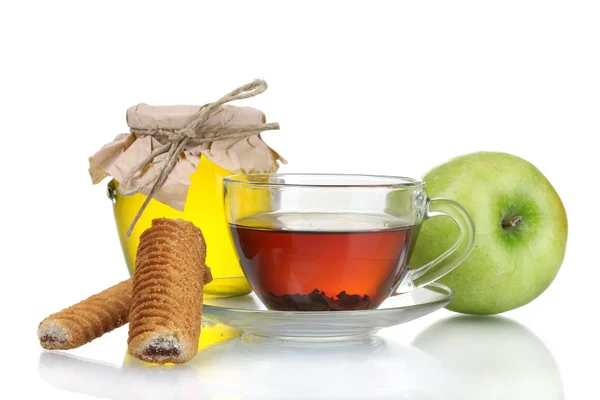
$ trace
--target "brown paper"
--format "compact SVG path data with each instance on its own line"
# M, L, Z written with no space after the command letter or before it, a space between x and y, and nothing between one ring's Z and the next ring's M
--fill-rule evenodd
M236 173L266 173L278 171L279 161L286 162L263 141L259 134L247 137L219 140L202 143L190 139L184 151L178 156L178 161L164 183L154 194L154 198L178 210L183 210L186 201L188 188L191 183L189 176L196 171L202 155L223 168ZM166 138L131 134L121 134L89 158L90 167L89 172L94 184L101 182L107 175L111 176L120 183L133 167L156 149L166 143ZM202 106L150 106L146 104L140 104L127 110L127 123L130 128L141 129L161 129L174 130L183 128L192 121ZM265 122L265 115L260 111L252 108L223 105L217 113L205 122L206 126L259 124ZM167 154L161 154L150 165L134 177L134 183L145 180L149 176L153 176L165 161ZM151 187L147 187L141 193L148 195Z

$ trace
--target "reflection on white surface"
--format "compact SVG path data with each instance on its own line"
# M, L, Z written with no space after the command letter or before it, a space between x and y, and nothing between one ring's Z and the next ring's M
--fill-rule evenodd
M283 348L277 345L254 343L246 344L241 341L232 341L204 352L192 362L198 371L203 386L210 387L215 398L238 399L438 399L444 399L446 380L438 362L424 353L413 348L386 341L380 340L374 343L367 343L331 348Z
M564 396L559 370L551 353L534 333L510 319L499 317L452 316L427 327L413 341L413 347L382 339L334 345L309 345L294 346L290 344L237 338L221 342L203 350L186 365L162 367L147 364L127 356L121 366L73 357L63 352L42 352L39 361L39 375L55 388L110 399L202 399L225 400L248 399L406 399L517 400L524 399L562 400Z
M453 371L456 375L455 387L460 399L512 400L531 399L553 400L565 399L559 369L550 351L534 333L515 321L501 317L453 316L433 324L418 335L413 342L414 346L428 353L442 362L447 369Z
M39 375L55 388L102 398L123 400L152 399L169 399L173 398L182 399L195 397L210 399L206 390L198 385L196 373L193 368L186 365L173 367L139 368L128 368L104 364L96 361L79 358L60 352L43 352L40 357L39 364ZM178 393L189 394L181 397Z
M128 366L118 367L73 357L62 353L42 352L39 363L40 375L53 386L64 390L112 399L186 399L191 398L214 399L310 399L314 398L345 399L444 399L448 382L437 361L417 349L381 340L371 342L355 343L347 346L314 348L306 347L287 348L268 343L246 342L234 338L203 351L186 365L171 367L158 367L127 359Z

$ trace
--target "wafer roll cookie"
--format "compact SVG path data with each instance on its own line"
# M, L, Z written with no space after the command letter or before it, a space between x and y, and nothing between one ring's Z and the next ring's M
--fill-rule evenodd
M136 258L136 268L133 283L128 345L129 354L144 361L155 363L183 363L195 356L200 333L203 285L205 276L211 280L210 271L205 267L206 249L205 242L200 230L191 223L182 220L154 219L151 227L141 235Z
M79 347L128 322L133 279L131 278L105 290L46 318L38 325L38 336L41 346L50 350L65 350Z

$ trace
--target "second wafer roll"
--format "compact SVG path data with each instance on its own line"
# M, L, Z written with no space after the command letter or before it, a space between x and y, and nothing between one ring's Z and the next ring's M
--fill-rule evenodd
M49 350L66 350L79 347L128 322L131 299L132 280L131 278L61 311L51 315L40 323L38 329L38 335L41 346Z

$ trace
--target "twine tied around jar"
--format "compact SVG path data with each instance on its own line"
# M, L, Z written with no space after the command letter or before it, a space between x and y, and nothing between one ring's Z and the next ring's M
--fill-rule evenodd
M132 134L159 137L165 139L167 143L158 148L134 166L120 183L118 191L123 196L130 196L141 192L150 186L150 191L127 230L126 237L130 236L136 224L157 190L161 187L175 166L179 156L185 149L191 139L197 144L235 138L243 138L259 134L263 131L270 130L278 130L280 127L278 123L271 123L239 125L206 126L205 122L218 113L221 106L231 101L249 98L259 95L267 89L267 83L263 80L257 79L252 82L242 86L227 94L216 101L203 106L191 122L183 128L174 130L164 129L142 129L130 128ZM166 160L154 175L138 182L133 182L135 175L140 172L157 157L167 152Z

